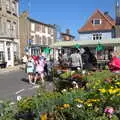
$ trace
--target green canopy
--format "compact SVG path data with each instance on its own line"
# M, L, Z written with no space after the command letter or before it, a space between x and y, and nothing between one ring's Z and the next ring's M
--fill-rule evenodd
M103 45L99 43L96 47L96 51L100 51L104 50L104 46Z
M51 48L47 47L45 48L44 48L43 52L46 54L50 54Z
M81 45L77 44L73 47L78 48L80 48L80 46Z

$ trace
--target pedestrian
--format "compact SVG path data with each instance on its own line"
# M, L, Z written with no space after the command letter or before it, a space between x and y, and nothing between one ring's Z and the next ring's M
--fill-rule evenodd
M90 50L88 47L85 47L84 50L85 50L83 54L82 55L83 65L83 69L92 70L96 70L97 64L97 60L95 56Z
M26 68L28 76L29 82L30 84L34 84L33 83L32 81L34 77L34 73L35 67L34 62L31 56L29 56L28 61L26 64Z
M71 69L73 70L77 70L78 68L82 69L83 67L81 54L80 56L79 51L76 47L75 50L74 48L70 57L70 61Z
M36 71L34 80L34 84L36 84L36 81L40 78L42 83L44 83L44 65L45 67L44 59L39 59L36 64L36 70L34 71Z

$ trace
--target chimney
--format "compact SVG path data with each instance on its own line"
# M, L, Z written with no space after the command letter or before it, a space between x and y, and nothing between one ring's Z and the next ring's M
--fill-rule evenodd
M66 29L66 33L69 34L70 34L70 29Z
M109 15L109 13L110 12L106 11L105 10L104 15Z
M21 16L26 17L30 16L29 15L28 11L23 11L25 12L22 12Z

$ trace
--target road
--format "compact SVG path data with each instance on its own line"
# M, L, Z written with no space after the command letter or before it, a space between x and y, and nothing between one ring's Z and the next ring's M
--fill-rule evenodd
M21 96L22 97L27 96L31 96L35 94L38 88L36 88L36 87L29 84L28 83L25 79L26 77L27 79L27 75L23 72L25 71L20 71L21 70L17 71L9 72L2 74L0 74L0 100L10 100L15 101L17 100L17 96ZM53 89L53 84L50 82L46 82L46 89L51 90Z

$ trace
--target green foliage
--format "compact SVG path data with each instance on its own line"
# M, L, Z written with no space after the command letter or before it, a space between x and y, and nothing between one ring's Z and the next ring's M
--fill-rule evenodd
M17 102L19 103L17 103L19 111L27 111L31 109L34 110L35 108L35 102L33 98L32 98L26 97L28 98L25 98L20 101Z
M1 105L0 112L0 116L1 114L0 119L1 120L15 120L14 117L15 113L17 112L17 108L16 104L9 102L3 102L5 103L1 102L0 105Z
M39 89L36 95L30 98L29 97L25 98L18 102L14 105L10 105L9 103L2 103L3 107L0 111L3 115L0 118L0 120L14 120L14 116L16 112L17 113L21 111L26 111L30 109L31 110L35 112L37 116L41 113L45 113L50 117L51 114L54 119L55 120L109 120L108 116L104 111L107 106L113 107L114 111L111 115L111 120L119 120L120 118L120 107L119 103L120 99L120 76L116 74L113 74L108 71L104 71L100 72L95 72L91 74L87 75L86 73L85 78L86 79L82 78L87 81L86 87L82 87L78 89L74 88L69 88L69 86L66 90L62 91L58 92L57 91L51 92L46 92L43 88ZM64 85L66 86L68 85L70 81L69 81L62 79L62 83L61 85L58 81L57 85L60 85L62 90Z

